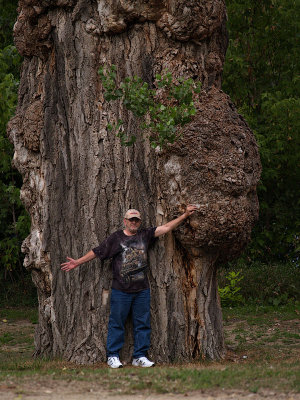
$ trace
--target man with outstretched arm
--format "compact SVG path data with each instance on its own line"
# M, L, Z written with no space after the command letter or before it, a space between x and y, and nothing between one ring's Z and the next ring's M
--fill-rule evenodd
M60 265L62 270L69 271L97 257L102 260L112 258L113 277L107 340L107 364L112 368L119 368L123 366L119 359L119 353L124 343L124 325L130 310L132 311L134 338L134 349L132 366L153 367L154 363L145 356L150 346L150 290L146 272L147 266L147 250L152 239L172 231L197 210L197 206L188 205L185 212L177 218L161 226L144 229L139 229L141 224L141 216L138 210L132 209L128 210L124 217L124 229L115 232L106 239L98 246L77 260L67 257L68 261Z

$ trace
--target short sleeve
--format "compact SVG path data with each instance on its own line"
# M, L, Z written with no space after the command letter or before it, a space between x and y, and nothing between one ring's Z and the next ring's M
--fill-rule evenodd
M156 227L151 227L146 229L145 230L145 238L148 243L148 245L152 244L155 240L155 236L153 235L155 235Z
M92 249L96 256L102 260L104 260L110 258L114 256L121 250L120 248L119 241L116 236L116 233L115 233L111 235L106 239L98 246Z

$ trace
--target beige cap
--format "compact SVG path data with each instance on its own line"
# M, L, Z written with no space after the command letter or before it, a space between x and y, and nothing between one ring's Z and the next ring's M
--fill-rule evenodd
M141 221L141 217L140 212L134 209L129 209L126 213L124 217L125 219L136 218L140 219Z

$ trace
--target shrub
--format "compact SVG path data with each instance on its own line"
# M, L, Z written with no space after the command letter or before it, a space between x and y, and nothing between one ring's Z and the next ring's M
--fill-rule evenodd
M236 271L229 271L225 276L226 281L227 279L227 284L223 287L218 289L222 305L223 306L234 306L239 304L244 303L244 299L240 292L241 288L240 286L236 286L243 280L244 276L240 276L240 271L234 272Z
M219 286L223 288L226 284L226 276L228 272L228 267L232 271L236 272L240 271L244 278L239 281L240 290L239 292L244 298L247 303L264 304L264 305L268 304L276 306L296 302L300 297L300 269L298 265L292 262L280 263L271 263L267 264L259 262L248 264L243 264L239 262L231 263L226 267L221 267L218 274Z

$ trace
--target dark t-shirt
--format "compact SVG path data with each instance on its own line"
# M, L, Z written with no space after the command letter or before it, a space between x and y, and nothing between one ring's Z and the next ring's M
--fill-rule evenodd
M126 236L122 230L117 231L111 235L97 247L92 249L96 256L103 260L108 258L112 258L113 277L112 288L126 292L131 293L137 292L148 288L149 286L146 272L147 266L147 251L151 241L154 237L156 227L139 230L134 236Z

